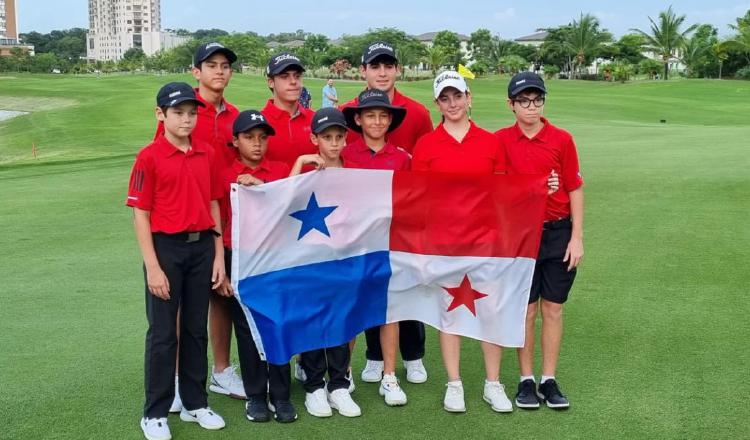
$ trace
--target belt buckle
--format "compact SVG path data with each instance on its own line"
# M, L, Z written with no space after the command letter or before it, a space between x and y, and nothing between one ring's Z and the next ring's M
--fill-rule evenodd
M190 243L198 241L200 238L200 232L190 232L187 234L187 238L186 242Z

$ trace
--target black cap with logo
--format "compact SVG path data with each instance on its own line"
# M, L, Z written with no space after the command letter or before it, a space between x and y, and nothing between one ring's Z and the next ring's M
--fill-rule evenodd
M267 76L271 77L293 68L302 72L306 71L300 59L295 55L287 52L283 52L274 56L269 60L266 71Z
M240 133L246 132L254 128L260 127L265 129L267 134L271 135L275 135L275 131L271 125L267 121L264 115L260 112L256 110L246 110L241 112L240 112L233 125L233 135L236 136Z
M156 102L158 107L173 107L181 104L185 102L193 102L200 106L205 107L205 105L196 97L194 89L186 83L182 82L171 82L162 87L157 94Z
M339 126L346 130L347 126L346 120L344 114L339 110L334 107L321 108L314 114L311 126L311 133L318 134L330 127L335 126Z
M237 59L237 55L232 51L221 44L217 42L208 42L199 46L196 51L194 57L194 66L198 66L208 58L217 53L223 53L227 58L230 64L234 63Z
M395 51L392 45L383 41L377 41L370 44L364 49L361 60L361 65L366 65L371 63L381 57L390 59L396 64L398 61Z
M512 98L527 89L537 89L543 93L547 92L542 78L538 75L529 71L524 71L513 76L510 81L508 87L508 97Z

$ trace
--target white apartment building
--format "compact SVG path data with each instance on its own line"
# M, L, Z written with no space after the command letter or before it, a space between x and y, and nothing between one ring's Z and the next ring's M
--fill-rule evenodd
M161 50L169 49L185 42L187 39L178 37L161 32L160 0L89 0L89 31L87 35L87 58L91 60L105 61L110 60L119 60L127 50L135 47L142 49L145 54L150 56Z

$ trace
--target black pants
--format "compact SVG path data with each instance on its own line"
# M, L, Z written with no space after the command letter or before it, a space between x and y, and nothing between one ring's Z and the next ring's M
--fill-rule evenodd
M401 354L403 360L408 361L418 360L423 358L425 353L425 331L424 324L418 321L401 321L399 324L399 346ZM380 340L380 327L374 327L365 331L367 349L366 356L367 360L383 361L382 350Z
M178 311L181 307L181 335L179 347L179 389L184 407L189 410L207 407L206 381L207 373L207 317L214 253L214 236L205 232L198 241L188 243L183 239L157 234L153 235L154 246L159 263L169 282L170 299L165 301L149 293L146 280L145 299L146 313L149 326L145 343L145 395L144 416L148 418L167 417L174 395L175 361L178 347L176 329Z
M270 393L270 402L285 401L290 401L291 371L289 364L279 365L270 364L261 360L244 312L236 296L228 299L236 337L242 378L246 395L264 398ZM225 248L225 259L227 276L231 276L231 250Z
M329 378L328 391L331 392L337 389L348 389L349 383L346 377L350 360L350 352L348 342L339 346L305 352L300 355L300 363L305 372L307 378L303 385L306 392L311 393L325 386L324 376L327 371Z

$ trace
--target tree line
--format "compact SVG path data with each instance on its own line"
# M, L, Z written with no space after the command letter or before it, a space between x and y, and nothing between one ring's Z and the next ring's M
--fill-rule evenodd
M325 35L299 31L262 36L254 32L230 33L220 29L203 29L193 32L183 29L172 30L178 35L189 37L188 43L147 57L139 48L130 49L119 62L86 62L86 29L75 28L43 34L32 32L21 35L22 42L35 45L36 56L31 56L15 47L9 57L0 57L0 71L57 72L73 73L131 71L181 72L189 69L196 46L208 41L219 41L237 53L239 66L260 72L271 55L288 49L302 58L311 72L321 76L355 77L362 50L372 40L385 40L395 45L405 76L421 70L433 74L441 68L467 64L476 75L512 73L533 68L550 77L625 80L636 74L667 79L672 72L670 67L678 63L684 67L683 75L689 77L733 77L750 80L750 11L728 26L733 34L727 38L720 38L717 27L707 24L686 25L684 15L679 15L670 7L654 18L649 17L650 29L634 29L617 39L591 14L582 14L567 24L547 29L544 41L537 47L519 44L492 34L489 29L479 29L471 34L464 52L458 34L445 30L437 33L429 47L413 36L394 28L372 29L361 35L345 35L333 42ZM596 68L594 73L589 70L593 62Z

